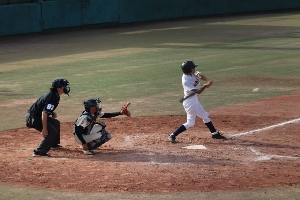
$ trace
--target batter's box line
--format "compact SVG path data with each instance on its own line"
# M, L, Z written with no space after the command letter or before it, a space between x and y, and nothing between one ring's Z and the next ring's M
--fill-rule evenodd
M243 135L247 135L262 131L273 129L278 127L283 126L287 124L291 124L300 122L300 118L296 118L298 119L295 119L284 122L273 125L263 128L250 131L240 133L231 135L233 137L238 137Z
M273 155L264 154L260 152L254 148L253 147L249 147L250 151L254 153L259 157L256 159L254 159L258 161L265 160L270 160L274 158L290 159L299 159L300 157L291 156L287 156Z

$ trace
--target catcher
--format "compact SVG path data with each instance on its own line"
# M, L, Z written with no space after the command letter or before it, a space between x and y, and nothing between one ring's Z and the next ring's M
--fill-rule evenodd
M121 115L125 115L130 118L131 114L127 107L131 104L127 103L122 107L120 112L106 113L102 112L102 107L101 102L99 98L95 99L87 99L83 104L85 109L80 116L75 122L73 131L74 137L76 142L82 145L83 152L88 155L94 154L93 150L99 147L111 139L111 134L106 131L105 126L106 127L105 123L97 120L97 118L110 118L115 117Z

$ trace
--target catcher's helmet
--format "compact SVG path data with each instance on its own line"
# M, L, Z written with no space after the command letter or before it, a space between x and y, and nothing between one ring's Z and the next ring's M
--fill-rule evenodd
M67 94L70 92L69 82L65 79L55 79L52 83L52 88L60 88L64 87L64 93Z
M181 68L184 74L185 73L190 73L191 71L191 69L193 69L199 65L196 65L193 61L189 60L188 61L184 61L181 66Z
M95 98L91 98L93 99L89 99L83 102L84 106L86 112L90 112L90 108L92 107L96 107L97 109L97 113L101 112L102 108L101 101L98 97L97 99Z

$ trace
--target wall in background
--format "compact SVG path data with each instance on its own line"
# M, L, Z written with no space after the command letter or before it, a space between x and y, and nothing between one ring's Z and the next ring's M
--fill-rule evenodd
M40 32L52 29L89 26L90 25L98 25L115 24L113 25L128 23L143 22L159 20L193 17L201 16L227 14L232 14L252 12L275 11L291 9L300 9L300 0L208 0L115 0L0 0L0 36Z

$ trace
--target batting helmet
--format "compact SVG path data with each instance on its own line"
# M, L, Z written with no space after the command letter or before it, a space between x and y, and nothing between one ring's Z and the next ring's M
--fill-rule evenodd
M193 61L189 60L188 61L184 61L181 66L181 68L184 74L185 73L191 73L191 70L198 66L199 65L196 65Z
M94 98L90 99L89 99L83 102L84 106L86 112L90 112L90 108L92 107L96 107L97 109L98 114L100 111L101 113L102 108L101 101L98 97L97 99Z
M69 82L65 79L55 79L52 83L52 88L60 88L64 87L64 93L67 94L70 92Z

